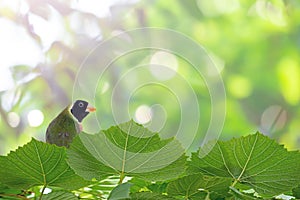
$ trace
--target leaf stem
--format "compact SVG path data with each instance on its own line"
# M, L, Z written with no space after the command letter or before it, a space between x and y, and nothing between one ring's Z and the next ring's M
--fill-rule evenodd
M257 142L258 136L257 134L253 145L252 146L251 150L245 164L244 165L244 166L238 178L236 179L235 180L231 186L232 187L234 187L237 183L242 177L248 165L248 163L249 163L254 150Z
M239 180L237 179L235 179L231 186L232 187L234 187L236 185Z
M132 122L129 127L127 136L126 137L125 143L123 156L122 167L120 178L119 183L120 184L122 183L125 176L125 168L126 160L127 148L129 136L130 130L131 132Z
M123 181L125 177L125 173L122 171L120 175L120 178L118 184L122 184Z
M44 185L42 189L41 194L39 198L39 200L42 200L42 197L46 188L46 185Z
M205 200L210 200L210 194L208 190L207 192L207 196L206 194Z

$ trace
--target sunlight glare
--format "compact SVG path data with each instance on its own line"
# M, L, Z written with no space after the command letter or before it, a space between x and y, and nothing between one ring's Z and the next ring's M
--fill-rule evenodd
M42 193L44 194L48 194L52 192L52 189L48 188L45 188L44 192ZM40 192L42 192L43 187L42 189L41 187Z
M152 112L150 107L146 105L142 105L138 107L135 113L135 118L138 123L145 124L151 121L152 117Z
M0 54L6 56L2 56L0 62L0 79L4 84L0 84L0 91L2 91L10 89L14 86L14 82L10 71L10 67L22 64L22 65L35 66L43 59L42 51L32 38L30 37L25 29L11 21L1 17L0 22L0 26L3 27L0 31Z
M175 76L177 72L178 68L178 62L176 56L168 52L162 51L158 51L151 57L150 66L150 71L154 77L155 76L157 79L162 80L168 80Z
M7 116L7 119L10 126L14 128L18 126L20 123L20 117L17 113L13 112L9 112Z
M44 121L44 117L43 113L39 110L32 110L28 113L27 118L28 122L31 127L36 127L40 126L43 122Z
M72 4L71 5L72 8L80 11L90 13L95 15L98 17L105 17L110 14L110 7L120 1L118 0L101 0L101 5L99 5L99 1L97 0L73 0Z

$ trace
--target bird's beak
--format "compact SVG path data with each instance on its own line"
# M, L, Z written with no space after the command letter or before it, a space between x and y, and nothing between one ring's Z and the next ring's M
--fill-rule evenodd
M86 109L86 112L95 112L96 110L97 109L89 104L88 105Z

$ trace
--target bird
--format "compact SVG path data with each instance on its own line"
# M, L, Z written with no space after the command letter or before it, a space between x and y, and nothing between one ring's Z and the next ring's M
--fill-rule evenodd
M81 123L84 118L90 113L96 111L96 108L90 105L87 101L81 100L76 100L74 103L68 106L55 118L51 121L47 128L46 133L46 142L52 144L54 144L58 146L64 146L68 148L74 137L81 132L83 128Z

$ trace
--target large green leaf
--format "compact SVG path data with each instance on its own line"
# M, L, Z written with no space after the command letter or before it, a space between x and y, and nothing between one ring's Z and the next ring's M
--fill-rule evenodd
M153 181L170 179L176 177L184 172L186 159L184 155L184 150L178 141L174 139L161 140L157 133L153 133L142 126L131 121L120 125L112 127L97 134L93 135L82 133L76 138L67 151L70 165L78 174L87 179L95 178L100 179L108 172L114 172L121 175L121 179L126 175L132 175L149 180ZM100 167L104 165L107 167Z
M75 137L72 142L72 143L70 147L67 151L68 156L68 160L67 161L72 168L74 168L77 174L83 177L88 180L95 178L99 180L103 180L104 179L110 175L117 173L115 170L107 166L100 162L94 157L93 157L82 143L82 142L79 137ZM85 133L80 133L83 134Z
M232 181L231 179L227 178L216 177L204 176L203 175L199 173L200 174L195 174L186 176L173 181L169 183L167 187L167 191L168 195L172 196L176 196L183 197L190 199L198 199L202 197L210 197L210 199L215 199L212 196L216 198L219 197L224 197L228 196L229 187Z
M230 187L231 191L231 194L233 194L235 200L254 200L263 199L259 197L256 197L255 198L254 193L243 193L237 189L233 187Z
M79 198L72 193L63 191L58 191L54 192L49 193L51 194L44 195L42 199L45 200L78 200Z
M108 200L117 200L129 198L130 188L133 184L128 182L121 184L114 188L111 192L108 198Z
M212 141L203 147L198 153L194 153L188 168L189 173L195 173L200 172L209 175L223 177L229 177L233 179L232 187L237 186L237 183L245 184L251 187L262 196L274 196L291 190L296 184L300 182L300 156L299 152L292 151L290 152L283 147L267 137L257 132L256 134L224 142L219 141L217 142ZM201 159L201 155L207 155Z
M138 192L140 193L135 193L131 194L130 199L127 200L174 200L174 198L172 197L168 197L170 196L155 193L149 192Z
M128 175L129 175L143 179L150 181L165 181L177 177L185 171L186 159L187 159L185 155L183 155L175 161L169 165L160 169L155 170L150 172L140 173L128 173Z
M144 179L135 178L134 176L129 182L133 184L130 189L131 193L136 193L142 191L151 191L151 192L159 194L166 193L166 189L168 184L168 182L155 182L155 183L143 180Z
M26 196L25 191L23 191L19 189L12 189L7 186L3 185L0 182L0 199L16 199L18 200L22 198L26 198Z
M292 192L294 197L297 197L295 198L300 199L300 186L298 185L297 187L293 188Z
M76 175L66 162L66 153L64 147L59 147L55 145L48 144L32 139L29 143L19 148L14 152L10 152L9 156L0 156L0 166L6 166L0 168L0 181L4 184L12 188L27 189L31 187L40 185L45 186L55 186L64 188L69 189L76 189L89 183L83 180L80 176Z

